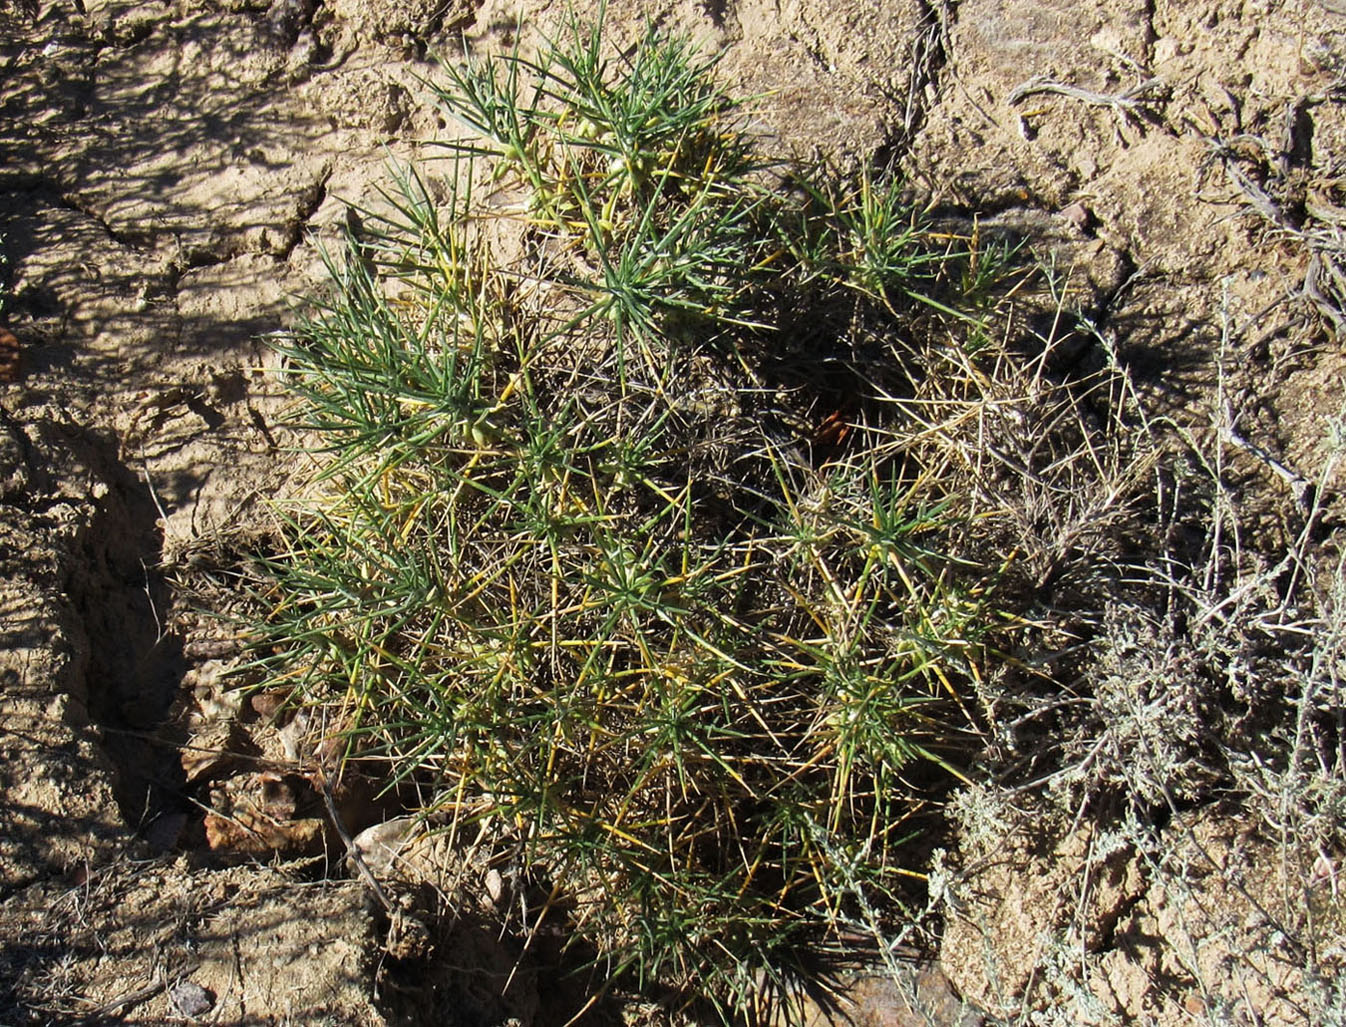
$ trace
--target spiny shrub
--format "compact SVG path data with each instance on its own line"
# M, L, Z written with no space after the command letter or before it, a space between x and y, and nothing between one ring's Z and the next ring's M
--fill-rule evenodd
M995 276L932 235L895 185L871 175L853 187L759 155L734 102L713 83L714 60L650 32L627 60L607 59L599 28L572 22L543 51L450 67L438 98L474 134L447 145L442 164L397 170L383 213L363 212L366 233L332 269L333 286L286 353L303 425L328 453L315 493L287 514L287 546L274 561L256 652L267 683L333 709L351 747L385 756L390 779L412 781L459 834L468 826L538 878L609 977L686 989L730 1013L760 987L785 981L802 952L861 929L880 933L901 913L907 837L960 741L960 687L974 672L992 617L982 575L945 548L965 522L957 496L908 454L896 431L911 376L908 336L920 323L962 332Z

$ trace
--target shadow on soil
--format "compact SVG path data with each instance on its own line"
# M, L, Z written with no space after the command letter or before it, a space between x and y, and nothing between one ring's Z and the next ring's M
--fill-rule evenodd
M159 513L147 485L116 458L116 440L90 430L67 429L67 444L84 465L98 468L106 489L95 503L95 513L76 538L64 591L83 628L87 657L84 687L90 719L102 729L104 752L115 768L114 791L124 820L132 828L142 832L159 817L182 807L183 772L174 748L183 738L162 738L162 729L187 667L181 640L168 628L169 591L158 569L162 542Z

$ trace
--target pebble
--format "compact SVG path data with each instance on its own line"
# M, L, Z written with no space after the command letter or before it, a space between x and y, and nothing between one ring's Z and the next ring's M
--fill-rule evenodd
M389 874L394 863L417 827L417 820L413 817L401 817L369 827L354 837L354 846L370 871L377 876L384 876Z
M180 980L169 989L169 997L173 1005L181 1015L191 1018L199 1017L213 1008L216 997L210 991L190 980Z

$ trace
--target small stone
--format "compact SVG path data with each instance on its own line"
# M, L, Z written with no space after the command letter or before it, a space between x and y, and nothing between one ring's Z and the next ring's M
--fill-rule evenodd
M1088 209L1082 202L1076 201L1061 209L1059 215L1082 232L1088 226L1091 215Z
M305 744L310 732L310 714L305 710L300 710L291 721L279 730L278 734L287 759L294 762L302 762L301 755L306 755L307 746Z
M1338 872L1333 862L1326 855L1320 854L1314 863L1309 878L1309 887L1313 889L1328 885L1334 898L1338 895Z
M399 855L409 840L417 824L416 817L400 817L370 827L360 832L354 839L354 846L370 872L378 876L388 875Z
M213 1008L215 997L212 992L190 980L180 980L169 989L169 998L175 1008L181 1015L191 1018L199 1017Z
M249 699L249 704L251 708L259 717L268 722L272 722L285 707L290 697L289 691L282 689L271 689L253 694Z
M485 875L485 888L492 903L499 905L504 895L504 880L498 869L490 868Z

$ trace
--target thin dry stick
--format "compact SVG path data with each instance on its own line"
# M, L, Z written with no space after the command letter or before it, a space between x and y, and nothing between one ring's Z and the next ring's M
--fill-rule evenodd
M75 1027L80 1027L104 1022L108 1018L118 1014L153 997L165 989L166 985L161 972L156 980L141 988L124 994L98 1007L75 1022Z
M338 833L346 847L348 856L355 864L360 874L387 912L393 913L396 907L368 867L353 839L343 823L334 801L331 782L327 774L320 772L321 790L328 813Z
M1227 440L1263 463L1278 476L1287 483L1294 495L1297 504L1306 510L1311 504L1313 485L1308 479L1280 461L1263 448L1248 440L1235 426L1232 411L1226 415L1224 434Z
M1162 80L1155 78L1147 78L1118 94L1105 94L1062 83L1043 75L1037 75L1017 87L1007 96L1007 102L1013 105L1032 95L1045 94L1057 94L1092 105L1110 109L1122 120L1139 122L1147 104L1161 98L1166 87Z

